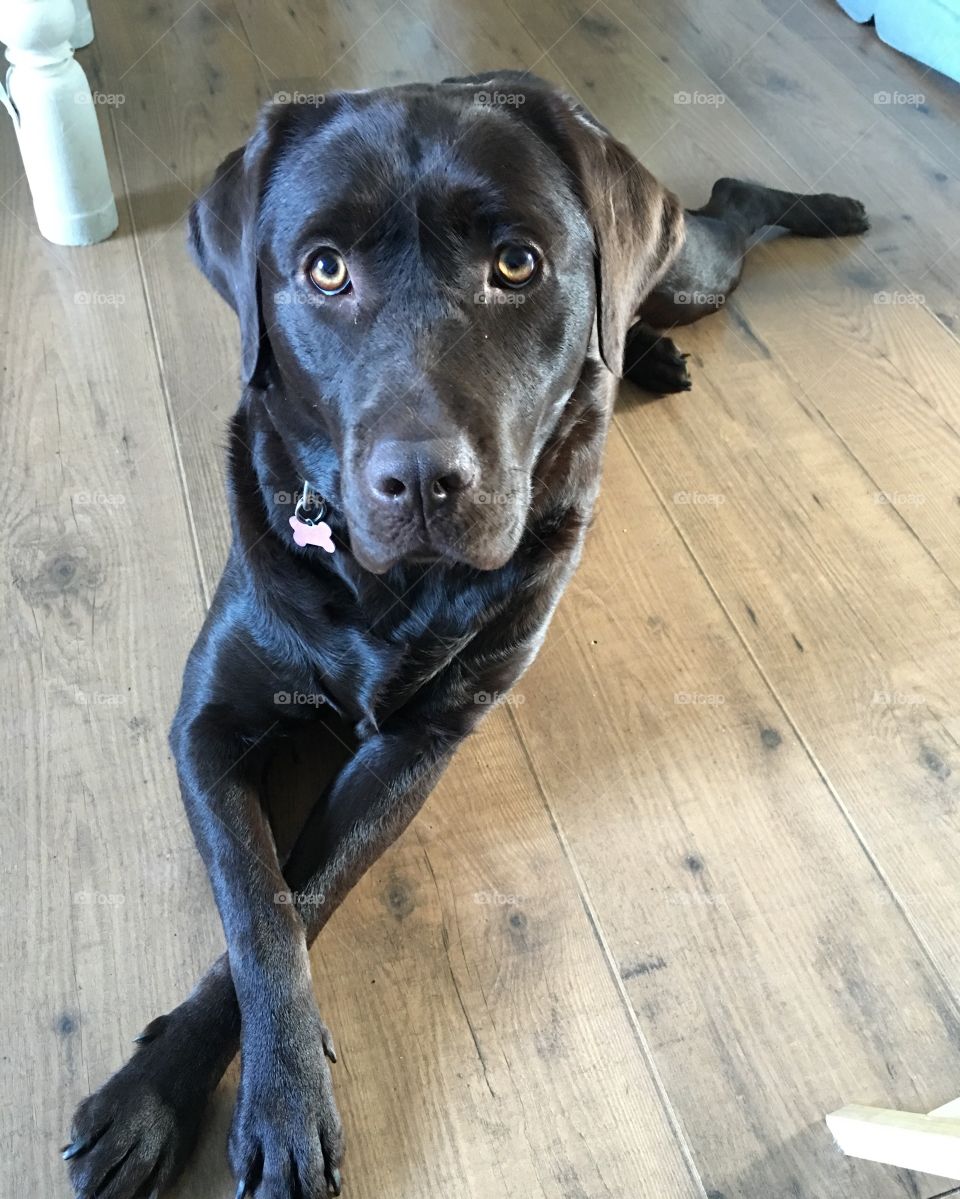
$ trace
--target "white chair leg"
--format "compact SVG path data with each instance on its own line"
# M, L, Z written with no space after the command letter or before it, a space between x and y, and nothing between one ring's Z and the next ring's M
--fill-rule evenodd
M97 117L87 77L74 58L70 42L76 23L74 0L6 0L0 10L0 40L6 44L9 64L5 91L0 91L0 97L13 118L40 231L48 240L61 245L91 244L110 236L118 224Z
M73 0L75 12L75 26L70 40L73 48L78 49L89 45L94 39L94 29L91 15L88 0Z

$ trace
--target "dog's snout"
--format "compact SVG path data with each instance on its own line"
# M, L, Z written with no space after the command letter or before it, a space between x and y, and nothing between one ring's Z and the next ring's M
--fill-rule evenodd
M369 458L366 473L369 487L376 500L411 512L421 509L425 515L450 502L472 485L476 476L476 465L471 455L463 448L431 443L386 441L376 446Z

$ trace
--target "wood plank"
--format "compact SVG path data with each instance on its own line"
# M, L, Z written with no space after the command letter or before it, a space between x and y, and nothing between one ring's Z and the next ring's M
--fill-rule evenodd
M601 508L587 553L540 657L521 687L531 700L512 709L552 810L568 843L708 1190L737 1199L766 1195L910 1194L903 1177L838 1158L822 1116L854 1097L908 1110L956 1087L950 1064L959 1028L954 1003L763 680L741 656L739 643L694 562L676 547L671 522L618 431L609 446ZM715 505L692 504L717 541L723 544L730 498ZM690 397L671 404L645 406L652 442ZM688 473L675 490L711 492L702 474ZM703 430L704 440L726 441L726 425L715 417Z
M794 4L789 0L763 0L764 9L801 39L806 47L821 57L838 74L854 85L861 94L876 103L878 113L903 135L920 142L945 173L955 175L960 167L956 113L960 92L955 81L895 50L879 38L873 25L861 25L848 19L839 6ZM823 75L826 86L831 78Z
M724 319L754 330L762 327L762 342L770 373L777 373L802 410L802 418L819 424L854 460L875 503L888 508L889 521L902 523L918 538L930 558L956 588L960 585L960 510L957 499L960 452L960 343L923 307L909 300L890 277L865 273L858 264L850 264L843 245L823 245L810 252L785 239L760 251L748 287L735 296ZM702 358L710 363L714 330L705 328L696 345ZM725 388L733 380L726 370L720 378ZM810 341L817 345L817 359L811 359Z
M958 892L954 863L958 848L952 761L957 737L956 517L950 504L957 468L952 387L958 364L953 340L917 308L865 304L863 290L841 287L843 246L784 240L763 249L727 313L683 332L682 343L697 359L697 390L684 401L670 401L667 421L655 405L625 406L621 425L682 535L857 829L911 915L956 996L960 989L953 946L956 940L955 906L941 900ZM553 51L575 82L593 77L597 39L579 25ZM722 105L723 118L692 134L702 159L729 147L728 122L739 119ZM724 506L672 503L671 496L686 491L724 495ZM620 83L600 117L630 101ZM925 497L921 504L878 502L878 494ZM668 44L651 44L674 62Z
M767 169L773 172L790 166L804 177L804 189L850 194L869 185L869 208L886 235L883 252L867 244L864 260L881 262L901 280L902 290L911 290L918 261L925 271L924 288L932 312L944 314L945 323L954 327L960 313L955 280L960 261L960 235L956 220L960 189L958 171L918 140L901 135L869 90L865 94L846 73L836 70L783 21L776 21L759 0L746 0L734 6L703 6L688 1L639 5L632 0L611 0L611 9L626 26L646 39L653 23L672 38L684 57L696 64L729 99L722 107L735 106L768 145Z
M143 1022L181 997L184 982L221 943L217 921L179 800L165 736L180 682L170 663L183 659L201 615L196 566L128 216L122 204L120 232L103 246L81 251L53 247L38 236L9 121L0 126L0 192L3 198L0 258L5 284L0 351L5 379L0 518L5 586L0 593L4 651L0 658L0 739L4 769L0 787L8 835L0 864L0 966L5 982L0 999L5 1061L0 1106L6 1151L0 1164L0 1192L67 1196L66 1171L58 1156L76 1102L127 1056Z
M945 897L957 894L954 759L958 728L956 685L960 627L956 590L889 505L877 504L875 487L844 450L793 404L789 392L770 372L739 370L735 409L710 384L710 364L705 365L696 411L676 407L669 421L653 423L640 407L624 414L623 426L664 499L694 481L703 493L723 492L723 538L717 538L713 513L671 504L670 510L699 563L872 854L922 932L923 939L955 992L960 985L953 948L957 933L955 907Z

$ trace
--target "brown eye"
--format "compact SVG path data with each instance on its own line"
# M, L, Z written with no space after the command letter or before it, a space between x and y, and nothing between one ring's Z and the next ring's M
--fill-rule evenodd
M350 276L344 259L338 252L328 247L322 247L313 259L308 270L309 277L313 285L324 294L333 296L344 291L350 286Z
M499 250L494 265L495 281L513 288L522 287L532 279L536 273L540 260L538 253L530 246L519 244L507 244Z

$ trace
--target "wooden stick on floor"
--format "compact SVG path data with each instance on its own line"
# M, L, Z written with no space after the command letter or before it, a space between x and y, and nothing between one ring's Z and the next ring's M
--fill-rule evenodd
M849 1105L827 1116L826 1122L842 1151L848 1155L951 1179L960 1179L960 1097L926 1115L922 1115L857 1105Z

